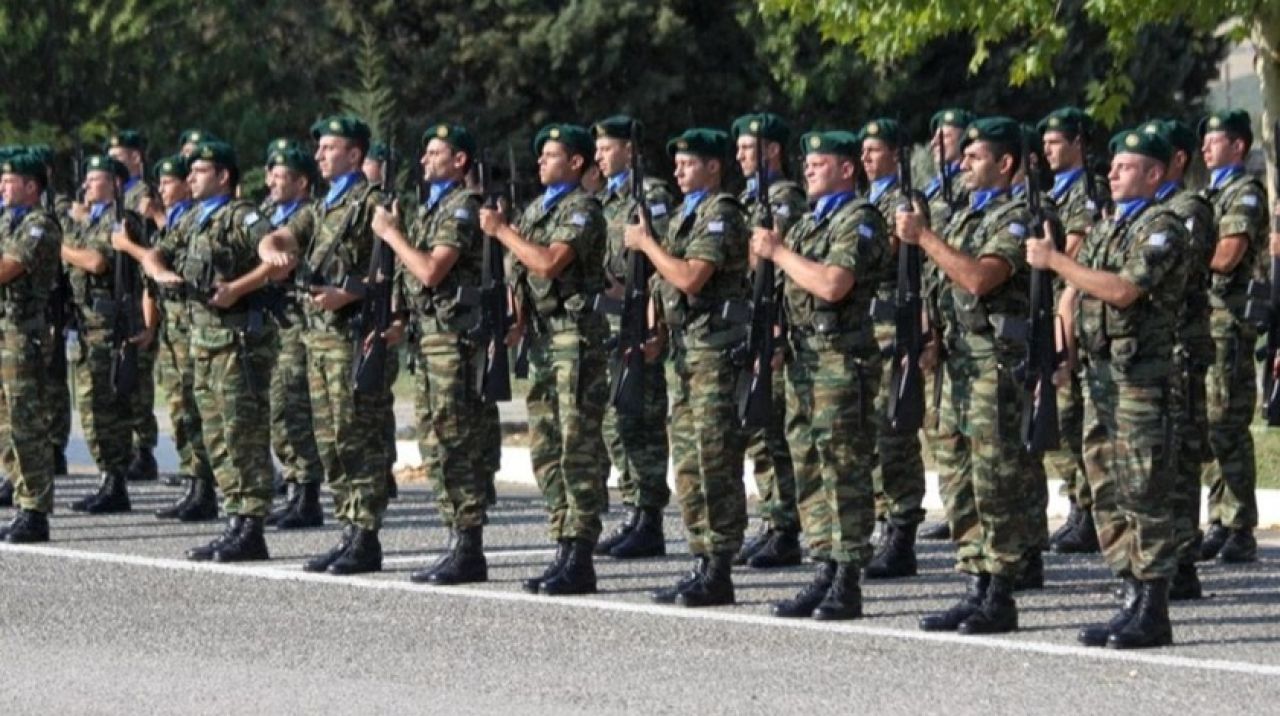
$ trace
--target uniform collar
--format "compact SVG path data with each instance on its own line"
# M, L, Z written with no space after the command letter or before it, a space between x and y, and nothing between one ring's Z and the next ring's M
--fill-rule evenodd
M1158 189L1155 195L1155 199L1162 202L1182 188L1182 183L1177 181L1165 181Z
M435 180L430 182L428 192L424 205L428 209L433 209L440 201L457 183L455 180Z
M770 185L783 178L780 171L766 170L766 179ZM747 190L748 194L754 195L756 191L757 179L754 173L747 178Z
M983 210L999 197L1009 194L1009 188L995 188L993 189L987 189L977 190L972 193L970 206L971 210L977 212Z
M1084 171L1082 166L1055 174L1053 186L1050 191L1051 197L1056 201L1060 200L1063 195L1067 192L1077 179L1083 175Z
M276 204L270 220L272 225L277 227L282 225L295 213L302 203L301 200L295 200L288 202L281 202Z
M90 212L90 223L96 223L112 204L112 202L99 202L92 205Z
M843 206L856 197L854 191L845 191L826 195L818 199L814 211L814 219L816 223L820 223L840 209Z
M544 211L550 210L560 199L578 186L578 182L560 182L546 186L541 205Z
M608 178L606 186L608 194L615 194L621 191L622 188L630 177L630 172L628 168Z
M198 217L198 222L202 227L213 213L230 202L231 198L231 194L223 194L218 196L207 198L199 202Z
M133 176L126 180L122 188L122 193L126 193L139 183L141 178L137 176Z
M1144 197L1139 197L1115 202L1115 220L1117 224L1122 224L1126 223L1148 206L1151 204L1151 199Z
M8 207L8 211L11 228L17 226L21 221L31 210L31 206L14 206Z
M1228 166L1222 167L1212 170L1210 188L1215 190L1220 189L1224 185L1237 176L1245 172L1243 164L1234 164Z
M868 199L872 203L877 203L879 199L885 192L896 184L897 180L897 175L888 175L874 180L871 182Z
M682 208L682 218L687 217L697 209L700 204L709 194L709 190L703 189L691 192L685 196Z
M193 200L189 199L184 199L177 202L168 208L166 212L166 227L174 227L183 216L189 211L193 204Z
M357 170L343 175L332 181L324 202L326 209L332 208L345 194L352 186L365 177L361 171Z

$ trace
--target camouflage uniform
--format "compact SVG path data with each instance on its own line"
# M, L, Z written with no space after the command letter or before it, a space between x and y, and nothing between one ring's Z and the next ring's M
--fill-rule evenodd
M529 341L530 383L527 399L533 469L549 514L549 534L553 541L575 540L594 544L600 534L605 492L600 472L601 424L608 391L604 345L609 324L588 305L592 296L604 288L603 258L607 229L598 202L577 186L546 206L538 200L526 208L515 229L528 241L545 247L562 242L573 248L574 260L554 279L540 278L515 261L511 279L524 312Z
M1083 293L1076 311L1086 393L1084 446L1087 474L1094 500L1092 507L1103 555L1114 573L1144 581L1171 578L1176 570L1174 521L1169 500L1174 485L1173 462L1178 454L1171 401L1181 377L1172 362L1185 287L1187 238L1183 220L1167 208L1140 206L1132 214L1101 222L1088 236L1081 253L1081 263L1089 268L1113 273L1135 285L1143 293L1130 307L1121 310Z
M134 451L143 450L154 451L158 441L158 426L154 411L155 391L155 368L159 351L160 341L153 340L149 346L138 349L138 389L131 395L128 408L131 442ZM126 210L137 212L142 199L149 195L154 197L156 193L153 187L142 178L134 178L125 188L123 202ZM146 243L150 243L149 235Z
M67 331L75 328L73 318L69 285L66 281L65 273L59 264L53 280L59 287L58 292L51 289L50 300L62 300L63 305L55 307L50 304L50 315L56 312L66 312L66 325L62 326L62 331L51 321L49 327L49 339L48 348L45 352L49 370L44 400L42 406L45 417L46 433L55 457L55 465L64 462L71 431L71 397L69 385L69 367L66 357ZM63 237L73 229L74 221L70 216L71 200L59 194L55 202L55 217L59 223Z

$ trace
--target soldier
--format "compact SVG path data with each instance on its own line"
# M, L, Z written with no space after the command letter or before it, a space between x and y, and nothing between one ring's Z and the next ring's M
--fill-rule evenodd
M201 142L212 141L218 141L217 137L211 133L200 129L187 129L180 134L179 141L180 148L179 155L185 159L189 159L193 154L196 148Z
M487 563L483 550L483 527L487 522L487 504L483 474L475 459L483 400L470 377L485 347L472 342L470 333L479 318L477 308L462 304L460 292L480 285L484 252L479 224L480 194L465 188L465 179L476 155L476 142L468 130L458 125L440 123L429 126L423 134L422 177L429 187L425 202L414 213L407 233L402 229L398 205L392 212L379 206L372 227L400 259L395 282L411 321L417 322L418 342L406 349L417 352L422 369L417 374L416 408L420 450L432 481L442 520L450 532L450 549L434 565L410 574L411 581L437 585L452 585L487 581Z
M371 144L369 151L362 164L361 169L370 183L377 186L383 186L385 179L385 167L390 155L390 149L384 142L378 141Z
M186 252L177 273L159 248L141 253L120 234L113 240L117 249L132 252L155 282L171 287L184 286L188 296L191 360L194 365L194 393L203 422L211 466L223 495L229 521L223 533L208 543L185 551L188 560L227 562L268 560L269 554L263 531L272 496L268 406L263 399L276 353L276 337L256 293L268 285L274 268L257 259L258 242L272 227L250 202L233 199L240 172L233 149L223 141L200 142L190 158L189 184L194 202Z
M191 351L191 330L190 317L183 292L157 286L163 318L159 340L161 344L158 378L167 395L175 445L179 458L179 477L185 484L185 491L174 504L156 511L156 518L195 521L215 519L218 513L213 471L203 434L203 425L195 395L195 367ZM181 270L187 253L189 234L196 217L188 181L189 163L181 154L158 161L154 170L161 204L145 199L141 202L147 218L159 227L155 237L156 248L164 257L166 264Z
M1143 133L1158 134L1170 144L1172 153L1162 182L1155 195L1156 201L1172 210L1183 222L1189 236L1185 264L1187 274L1173 367L1182 378L1176 385L1182 392L1171 394L1171 403L1176 415L1175 432L1179 436L1175 482L1169 496L1177 548L1177 569L1170 587L1169 600L1193 600L1202 598L1202 589L1196 567L1200 541L1200 478L1204 462L1210 457L1205 382L1205 375L1214 358L1214 345L1210 330L1210 309L1209 305L1210 265L1215 249L1216 236L1213 207L1203 196L1186 188L1183 179L1199 144L1194 130L1179 120L1152 120L1142 126Z
M1110 568L1125 581L1125 600L1119 611L1107 624L1083 628L1078 637L1081 644L1124 649L1163 646L1173 643L1168 611L1169 580L1176 570L1176 544L1169 498L1176 479L1168 468L1178 452L1169 402L1181 377L1172 364L1185 286L1187 237L1182 218L1154 201L1173 148L1159 134L1125 130L1112 139L1111 195L1116 198L1116 216L1094 227L1078 261L1056 250L1051 239L1026 241L1026 258L1035 268L1052 270L1067 282L1060 310L1074 310L1087 392L1084 447L1099 541Z
M362 170L370 184L375 186L386 195L394 194L395 177L388 177L386 173L392 150L385 142L372 142L368 155L362 164ZM386 465L388 490L388 498L397 497L398 490L393 471L397 448L395 424L394 395L389 392L381 411L384 421L383 430L388 460ZM393 385L398 374L399 363L398 342L396 346L388 346L389 355L386 362L388 370L392 372L388 379Z
M757 227L750 246L758 258L773 261L785 276L784 298L792 355L786 367L788 439L796 469L798 503L811 557L818 565L814 579L793 598L773 605L774 615L829 620L858 618L862 613L859 567L871 557L870 537L874 524L873 472L877 426L874 414L881 355L869 318L870 302L890 261L889 233L883 218L870 202L855 197L854 184L858 138L849 132L812 132L802 137L808 194L817 206L790 228L783 243L778 232Z
M330 551L304 564L305 571L344 575L381 571L382 551L379 534L388 499L383 411L385 395L355 392L351 380L356 347L354 322L359 314L361 279L367 275L374 239L370 225L375 207L383 202L382 193L370 184L360 170L370 142L370 127L358 118L333 116L315 123L311 133L318 142L316 158L321 174L331 185L325 198L297 211L285 225L265 236L259 250L264 261L286 271L298 268L311 299L304 302L308 375L316 440L336 502L336 517L344 526L339 540Z
M958 553L958 569L968 577L967 593L947 611L922 617L920 627L927 631L958 631L963 634L1000 633L1017 630L1017 608L1013 597L1014 581L1024 569L1027 552L1035 541L1023 518L1032 480L1043 479L1018 439L1023 396L1011 369L1021 361L1026 347L996 335L991 317L1027 317L1029 284L1022 243L1028 232L1029 215L1024 204L1010 197L1010 183L1020 163L1021 132L1017 122L1001 116L973 121L962 144L966 177L972 195L969 208L952 218L943 237L926 226L922 213L898 211L895 231L901 241L920 246L943 276L933 295L945 352L945 377L936 451L941 489Z
M731 572L734 554L740 549L747 522L745 492L741 474L746 437L736 412L735 385L740 370L729 354L745 337L744 325L723 319L725 303L748 299L748 229L742 204L721 189L729 147L729 135L719 130L694 127L668 142L667 148L675 163L675 179L685 197L661 244L649 226L631 225L625 230L625 247L643 252L655 268L655 299L671 331L672 360L678 380L671 408L670 429L678 499L695 563L693 570L673 586L650 594L655 602L697 607L731 604L735 601Z
M1075 107L1063 107L1049 114L1037 124L1049 168L1054 172L1054 182L1049 195L1066 232L1066 251L1072 258L1076 257L1091 226L1099 220L1106 198L1103 181L1092 176L1085 162L1089 136L1094 126L1093 119ZM1091 507L1093 499L1085 473L1082 454L1083 397L1078 371L1070 371L1069 384L1059 387L1057 397L1062 448L1046 455L1044 462L1054 470L1071 505L1067 520L1048 540L1055 553L1093 553L1099 550ZM1067 323L1069 360L1074 363L1075 349L1069 323ZM1060 280L1055 285L1055 295L1060 297L1063 285ZM1090 197L1090 186L1095 195Z
M304 339L305 319L302 308L294 296L281 297L281 308L288 324L277 326L279 348L270 381L270 417L272 446L282 465L286 491L284 504L268 516L266 523L282 530L323 526L324 512L319 500L320 489L325 477L324 466L315 438L307 368L307 352ZM285 226L296 213L310 203L318 172L314 158L287 144L284 149L273 149L267 160L270 210L263 212L274 229Z
M786 441L785 382L777 379L773 384L774 416L768 428L751 432L747 437L747 452L753 463L762 520L759 532L742 546L733 563L759 569L776 568L800 564L802 556L799 540L800 523L797 511L795 472L790 451ZM744 115L735 120L730 131L736 150L736 159L747 181L747 186L739 197L752 227L758 223L762 207L757 205L755 188L757 142L764 141L765 173L769 180L769 199L777 229L784 231L807 210L807 201L802 187L784 176L785 154L784 147L790 136L790 128L780 116L770 113Z
M14 487L15 518L0 530L0 538L10 543L48 542L49 535L48 515L54 506L51 456L44 433L43 400L47 378L42 346L44 338L48 292L56 274L61 230L53 212L41 206L41 195L49 175L42 159L29 153L17 153L0 161L0 189L4 203L4 237L0 245L0 335L0 424L5 425L0 435L5 466Z
M133 455L127 471L128 479L134 481L155 481L158 477L158 470L153 454L158 438L158 427L154 412L154 372L158 351L158 343L152 340L145 347L139 346L138 357L138 389L131 394L129 405L129 416ZM136 130L122 130L110 136L105 151L127 168L129 175L123 186L124 208L139 214L143 200L153 198L156 193L145 177L145 161L146 139ZM143 301L143 321L152 334L159 329L159 308L153 296L148 294ZM154 227L143 224L148 234Z
M533 469L548 508L551 538L558 543L557 555L541 575L523 582L524 590L550 595L588 594L597 591L592 552L601 531L600 513L606 496L600 473L601 422L607 395L607 371L604 347L609 324L591 308L590 298L604 289L605 222L598 202L578 185L595 151L591 133L577 125L549 124L537 132L533 148L538 158L540 182L547 188L542 199L527 208L515 226L506 223L499 211L489 207L480 211L482 231L501 242L514 257L513 285L517 299L517 324L512 333L528 331L531 386L527 398Z
M124 165L108 156L100 155L87 158L84 171L86 212L78 206L75 230L62 238L61 259L67 266L79 327L79 347L74 365L77 403L88 448L100 472L99 490L71 503L71 510L96 514L130 511L131 507L126 481L130 439L130 397L118 395L112 379L116 348L113 341L117 320L125 320L119 312L140 311L138 306L116 305L116 289L141 295L141 284L131 270L115 271L115 262L129 259L117 256L111 240L116 210L123 218L123 228L138 245L145 241L141 220L136 213L119 206L122 187L130 175ZM139 353L155 339L152 327L144 327L142 331L125 339L138 347ZM129 281L129 287L116 287L117 280Z
M671 498L667 480L669 449L667 426L668 399L663 350L659 352L643 371L642 412L638 416L621 413L611 402L606 408L602 430L610 458L620 477L618 482L626 515L617 529L597 545L596 553L624 559L665 555L662 512ZM634 153L643 150L631 144L633 118L618 114L595 124L595 163L608 182L599 194L609 235L604 267L610 297L621 302L631 254L623 249L623 235L627 225L638 219L631 170ZM676 203L666 183L646 175L642 191L657 233L665 234L669 216ZM623 361L609 361L610 383L617 380ZM616 336L621 324L620 316L608 316L611 332ZM659 340L665 338L660 330L656 333Z
M1252 532L1257 523L1255 454L1250 427L1257 402L1256 370L1252 357L1257 335L1256 328L1243 317L1249 279L1262 277L1268 236L1266 192L1258 181L1245 171L1244 162L1254 140L1249 115L1240 109L1213 113L1198 125L1203 157L1212 179L1204 195L1213 203L1216 216L1216 246L1210 268L1211 334L1215 342L1216 356L1206 375L1210 442L1214 458L1206 470L1209 486L1209 528L1201 545L1200 560L1217 558L1230 564L1256 560L1256 540Z
M922 192L929 205L931 220L940 227L945 227L951 216L968 204L968 193L962 178L962 154L960 148L966 127L977 117L967 110L958 108L937 111L930 120L930 149L938 175L932 178ZM944 173L950 185L951 200L948 205L943 189L944 184L943 177Z

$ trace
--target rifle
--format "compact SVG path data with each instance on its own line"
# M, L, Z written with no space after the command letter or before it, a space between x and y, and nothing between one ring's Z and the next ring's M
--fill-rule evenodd
M483 240L480 287L459 287L458 300L461 305L479 308L480 317L476 326L469 332L472 339L481 349L474 361L473 383L476 393L489 403L508 401L512 399L509 358L505 341L513 319L509 313L503 251L500 242L492 236L486 236ZM478 179L485 197L486 208L498 209L500 193L493 189L489 163L482 153L476 164Z
M515 216L519 205L518 198L518 180L516 160L513 145L508 142L507 149L508 179L508 199L513 218ZM527 328L520 337L516 347L513 369L514 376L519 379L528 379L529 373L529 334Z
M946 220L949 221L951 213L955 211L955 199L949 169L949 165L946 160L945 143L941 127L938 130L939 147L938 152L938 166L940 174L941 188L942 197L948 213Z
M392 281L394 266L394 255L380 238L374 235L371 256L364 284L364 293L355 336L355 358L352 368L353 391L366 395L378 395L385 388L388 353L387 340L384 335L391 323ZM384 173L381 189L384 194L382 207L390 209L396 198L393 190L394 158L393 141L389 141L388 156L384 164Z
M130 339L141 331L140 298L137 292L137 277L133 260L123 251L116 251L114 257L113 272L112 352L113 358L110 370L110 379L117 400L125 400L137 390L139 382L138 346ZM121 190L117 180L114 193L113 229L127 230Z
M1082 164L1084 168L1083 177L1085 184L1087 203L1090 213L1092 224L1097 224L1101 219L1104 207L1100 200L1094 176L1091 167L1091 156L1089 148L1089 132L1087 127L1082 126L1080 133L1082 157ZM1029 156L1029 151L1024 151L1024 157ZM1039 185L1035 184L1037 190Z
M1249 296L1244 316L1258 327L1259 332L1265 332L1267 339L1264 347L1258 350L1256 358L1263 363L1263 395L1262 412L1268 426L1280 426L1280 378L1276 374L1275 366L1280 348L1280 256L1271 255L1269 281L1251 281L1248 288ZM1273 124L1273 158L1280 173L1280 119ZM1273 213L1272 231L1280 232L1280 213ZM1277 195L1280 195L1280 177L1277 181Z
M921 323L923 258L920 246L900 244L898 250L897 282L893 309L894 333L890 391L887 409L888 420L893 430L900 433L915 433L923 426L924 408L923 376L919 363L924 341ZM898 145L898 184L903 197L898 209L913 212L913 185L908 144L904 139Z
M773 370L772 361L775 350L774 331L778 324L778 316L774 265L772 261L761 259L756 264L749 318L746 322L746 336L744 342L733 353L733 358L744 368L738 382L738 416L743 427L753 429L768 428L773 412L772 387ZM774 228L774 219L770 203L768 175L765 165L764 138L757 135L755 149L755 198L760 210L758 226L770 230ZM732 320L730 304L726 304L724 318Z

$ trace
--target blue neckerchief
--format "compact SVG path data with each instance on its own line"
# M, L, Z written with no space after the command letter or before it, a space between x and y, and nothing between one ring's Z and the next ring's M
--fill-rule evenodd
M561 182L546 186L541 205L544 211L550 210L562 197L574 189L579 185L575 182Z
M1010 190L1011 194L1014 198L1021 198L1026 195L1026 185L1021 182L1012 185Z
M168 208L166 214L166 227L171 229L174 228L181 219L188 211L192 206L194 202L190 199L185 199L177 202Z
M974 191L971 196L971 203L970 207L972 211L976 212L984 210L988 205L998 197L1008 193L1010 189L1002 188L986 189Z
M282 226L297 210L301 205L301 200L293 200L295 201L277 203L273 211L270 221L274 227Z
M747 193L753 196L756 192L756 174L754 173L747 178ZM782 178L781 172L766 170L766 178L770 185L771 185Z
M1170 196L1181 188L1181 182L1173 181L1165 181L1158 189L1155 196L1155 200L1162 202L1166 200Z
M943 182L943 173L948 178L954 179L961 171L961 165L957 162L952 162L944 165L943 172L931 179L924 191L926 198L931 200L940 192Z
M1235 164L1226 167L1222 167L1212 170L1210 188L1215 190L1221 188L1221 186L1245 171L1243 164Z
M1050 195L1055 201L1059 201L1077 179L1083 175L1084 169L1081 167L1057 173L1054 178L1054 184L1050 191Z
M897 183L897 175L888 175L890 176L881 177L871 182L871 184L868 198L871 203L877 203L882 194Z
M619 192L630 176L630 170L624 170L608 178L607 183L607 190L611 195Z
M1115 203L1115 220L1117 224L1123 224L1150 204L1151 200L1144 197L1117 201Z
M434 208L440 201L457 183L455 180L436 180L429 183L428 194L424 206L429 210Z
M691 192L686 195L682 207L682 219L687 217L696 210L699 205L709 194L708 190L704 189Z
M99 202L92 205L90 215L90 223L93 224L97 222L101 217L111 206L112 202Z
M345 194L349 190L351 186L364 177L363 173L358 170L343 175L331 182L329 190L325 198L324 203L326 209L332 208Z
M21 221L30 211L31 207L27 206L13 206L9 212L10 216L10 230L17 226Z
M125 181L122 188L122 194L126 193L134 187L141 179L140 177L134 176Z
M201 200L199 204L198 223L203 228L210 216L216 211L230 202L231 198L230 193L221 195Z
M850 201L856 197L853 191L846 191L827 195L818 199L814 211L814 217L815 223L821 223L828 217L833 214Z

